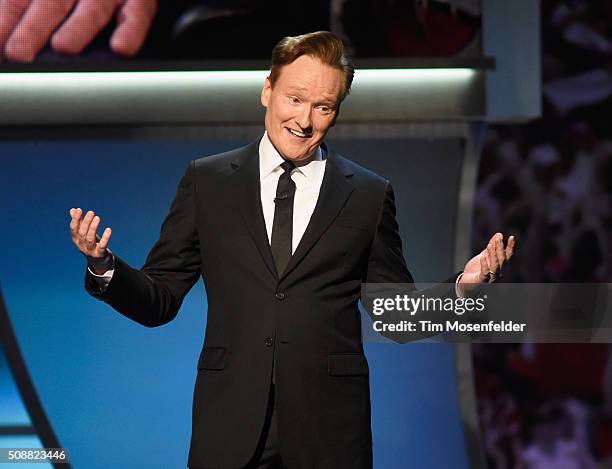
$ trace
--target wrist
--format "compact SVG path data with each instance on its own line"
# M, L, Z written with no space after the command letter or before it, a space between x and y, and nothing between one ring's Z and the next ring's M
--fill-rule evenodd
M96 258L97 257L86 256L89 269L98 275L101 275L108 271L112 269L114 265L114 258L111 253L107 250L106 254L102 257Z

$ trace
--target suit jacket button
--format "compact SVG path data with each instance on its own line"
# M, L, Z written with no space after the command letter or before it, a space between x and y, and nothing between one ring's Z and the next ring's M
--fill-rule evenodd
M285 294L282 292L277 292L275 295L276 299L280 300L284 300L285 298Z
M266 337L264 341L266 346L271 347L273 344L273 339L269 337Z

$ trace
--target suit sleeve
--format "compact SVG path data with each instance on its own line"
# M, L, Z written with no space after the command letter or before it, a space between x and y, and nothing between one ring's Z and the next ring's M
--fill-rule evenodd
M191 162L180 182L169 212L162 224L159 238L149 253L142 269L135 269L115 254L115 264L112 278L107 288L102 291L92 275L86 272L85 288L91 295L105 302L127 317L147 327L156 327L170 322L177 314L184 297L199 277L201 268L200 248L196 228L194 170L194 162Z
M414 280L406 265L402 250L402 241L399 234L399 228L396 218L395 198L391 184L387 182L384 198L379 215L369 258L366 279L366 283L400 283L413 284Z
M412 297L424 296L428 297L451 298L456 298L455 281L459 274L459 272L444 282L427 289L417 290L412 276L407 266L403 255L402 242L396 217L395 199L392 185L387 181L384 197L378 219L377 225L370 252L365 280L368 284L403 284L397 291ZM437 334L413 334L409 336L402 332L381 332L381 334L397 342L403 343L432 336ZM404 311L392 311L384 313L386 322L398 322L403 320L414 321L415 317ZM364 302L368 314L374 319L381 319L374 315ZM390 292L389 285L380 287L381 292ZM379 289L373 285L368 291L373 292Z

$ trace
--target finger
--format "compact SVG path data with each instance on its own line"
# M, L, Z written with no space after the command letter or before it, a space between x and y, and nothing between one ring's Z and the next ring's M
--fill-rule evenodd
M118 19L118 26L114 32L110 40L110 47L115 53L126 56L131 56L136 54L141 48L145 40L157 11L157 0L127 0L119 12Z
M506 259L508 260L512 257L514 249L515 243L515 238L514 236L510 236L508 240L506 249L505 250Z
M88 211L81 222L78 233L80 238L84 239L89 228L89 226L91 222L94 217L94 212L92 211Z
M100 216L94 216L90 225L87 231L85 238L87 242L87 245L93 249L95 247L96 239L96 234L100 221Z
M0 0L0 54L1 56L4 49L5 44L15 27L19 22L26 10L31 0Z
M82 210L80 208L76 208L72 213L72 217L70 226L72 238L76 240L78 237L78 231L80 227Z
M479 281L482 282L486 280L489 276L489 267L486 258L487 255L485 250L480 256L480 269L481 269Z
M495 252L498 265L498 267L500 270L503 266L506 260L504 247L503 242L503 236L502 234L498 234L497 236L496 234L495 248Z
M79 54L98 34L111 20L114 12L119 3L119 0L81 0L79 2L71 15L53 35L51 39L51 44L54 50L61 53L72 54Z
M51 34L69 13L76 0L55 0L51 2L44 0L33 0L20 22L14 30L5 46L5 55L11 60L22 62L31 62L42 48L45 46Z
M499 266L497 259L495 244L495 240L493 238L489 243L487 247L487 255L488 253L487 259L490 269L491 272L495 272L498 270Z
M486 275L486 279L488 283L492 283L496 281L497 276L496 278L495 271L496 273L495 265L492 259L491 254L488 250L486 251L485 252L485 265L486 269L485 271Z
M111 228L107 227L104 231L102 235L102 236L98 242L97 249L99 250L98 254L103 254L106 250L107 249L112 232Z
M78 216L78 209L74 208L71 208L69 213L71 218L70 223L70 228L71 234L75 235L76 234L76 230L78 226L79 217Z

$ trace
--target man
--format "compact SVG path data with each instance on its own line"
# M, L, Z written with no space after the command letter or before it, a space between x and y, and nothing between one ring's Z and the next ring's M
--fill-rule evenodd
M106 228L98 242L96 233L101 220L92 212L70 209L72 241L88 259L87 289L126 316L150 328L164 324L175 318L184 296L201 274L205 282L209 307L204 346L200 356L193 403L193 421L189 466L193 468L305 468L356 469L372 467L368 365L363 352L358 301L362 282L414 282L404 262L395 214L393 191L389 182L333 152L323 141L353 80L353 69L338 38L327 31L282 39L273 51L271 71L261 92L266 132L260 140L240 149L193 161L185 173L158 239L141 270L134 269L108 251L111 228ZM474 284L489 281L512 255L514 240L510 238L506 249L498 232L485 250L468 263L457 286L467 294Z

